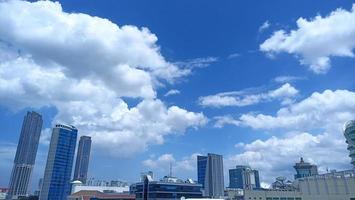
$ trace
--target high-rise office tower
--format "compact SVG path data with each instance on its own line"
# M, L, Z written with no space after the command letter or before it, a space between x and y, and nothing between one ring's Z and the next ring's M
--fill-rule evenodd
M202 179L204 173L204 195L210 197L215 198L219 198L224 196L224 185L223 164L223 158L221 155L213 154L210 153L206 156L199 156L197 161L198 169L198 178Z
M27 193L28 187L30 180L31 175L35 162L43 121L41 115L35 112L27 112L23 122L20 136L15 157L14 164L11 175L9 187L8 198L15 199L21 196L25 196Z
M74 175L74 180L78 180L82 182L82 183L86 183L88 170L89 164L90 155L91 147L91 137L87 136L81 136L79 142L79 143L76 160Z
M248 189L249 190L256 189L260 188L259 171L251 169L249 166L237 165L236 168L232 169L229 170L229 181L230 179L229 187L232 188Z
M201 184L202 184L202 188L204 188L206 172L207 160L207 156L197 156L197 171L198 183Z
M345 123L344 128L344 135L346 138L346 142L348 145L347 149L349 150L349 157L351 157L351 163L354 167L354 171L355 169L355 120L352 120Z
M73 162L77 138L77 134L78 130L74 126L58 124L53 128L46 165L42 187L40 194L40 200L65 200L70 193L70 185Z
M296 173L294 177L296 179L306 177L317 175L318 175L318 169L316 165L313 165L309 163L305 162L304 161L302 157L301 158L299 163L296 163L294 167L296 171Z

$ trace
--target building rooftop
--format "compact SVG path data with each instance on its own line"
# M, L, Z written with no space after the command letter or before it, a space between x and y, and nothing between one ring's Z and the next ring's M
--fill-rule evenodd
M83 199L84 200L88 200L92 197L94 197L102 199L135 199L135 195L119 193L104 193L99 191L91 190L81 190L70 195L71 198L76 197L82 197Z
M56 123L55 128L62 128L70 130L77 130L77 128L76 127L72 125L62 124L57 124Z
M343 129L343 131L344 133L346 129L352 126L355 126L355 119L353 120L351 120L345 123Z

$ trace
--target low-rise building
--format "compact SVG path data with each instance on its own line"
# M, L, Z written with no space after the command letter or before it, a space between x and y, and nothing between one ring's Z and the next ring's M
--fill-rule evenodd
M349 170L347 171L335 172L298 179L296 184L301 194L302 194L303 200L355 200L355 174L353 170Z
M173 200L179 199L183 197L186 198L202 198L202 184L197 184L190 179L186 181L181 181L183 180L173 177L167 176L162 179L158 181L154 181L150 175L146 175L143 182L141 182L131 185L131 189L130 187L131 194L135 194L136 200L166 200L175 199Z
M81 191L74 193L69 196L68 195L68 200L133 200L135 199L135 195L114 193L104 193L99 191L87 190L81 190Z
M229 179L230 183L229 184L229 188L249 189L256 189L260 188L260 185L259 174L258 170L252 169L250 166L238 165L233 169L229 169Z
M243 200L304 200L301 193L297 191L281 190L277 190L267 189L265 190L244 190L244 196Z
M304 161L304 160L301 156L300 161L300 162L295 164L294 168L296 171L297 172L294 177L296 179L311 176L317 175L318 173L318 168L317 166Z
M347 171L335 172L319 175L312 176L308 177L300 178L293 182L292 186L285 189L271 189L249 190L243 190L243 198L240 197L240 193L236 193L235 196L229 195L228 199L235 200L243 199L244 200L355 200L355 174L353 170L349 170Z
M102 185L89 185L83 184L79 181L73 181L72 184L72 192L70 193L75 193L81 191L98 191L104 193L129 193L129 186L120 186Z
M0 200L6 199L7 194L9 190L8 188L0 188Z

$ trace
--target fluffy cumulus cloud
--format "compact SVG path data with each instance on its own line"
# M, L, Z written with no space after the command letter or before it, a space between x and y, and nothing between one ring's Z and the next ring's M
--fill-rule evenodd
M274 54L284 52L295 55L300 58L300 63L309 67L310 70L316 73L326 73L331 66L331 62L330 58L335 56L344 57L354 57L353 50L355 46L355 3L350 11L342 9L338 9L334 11L327 16L323 17L319 15L312 19L299 18L297 21L297 28L288 32L285 30L278 30L269 38L260 45L260 50L269 54Z
M243 114L239 119L241 124L257 129L266 129L283 128L295 130L310 130L318 128L323 128L327 130L340 130L345 121L355 118L355 103L353 100L355 97L355 93L347 90L326 90L321 93L316 92L307 98L299 102L286 107L281 108L275 115L255 114Z
M238 148L242 149L243 153L238 154L227 157L226 164L232 166L236 164L246 164L260 170L261 180L270 184L279 176L286 176L290 179L293 179L293 174L295 174L293 167L294 163L299 161L300 157L304 157L305 160L313 164L317 164L321 173L325 173L327 169L338 169L338 170L350 168L350 161L347 156L346 144L344 140L336 137L328 133L323 133L316 136L306 132L301 132L296 134L292 134L282 137L272 137L266 140L257 140L249 144L238 144ZM328 158L337 158L336 160Z
M109 20L80 13L67 13L62 10L60 3L47 1L30 2L13 0L0 2L0 104L16 111L25 108L55 107L58 112L53 123L60 122L73 124L78 127L80 133L94 136L95 147L110 148L113 156L126 156L144 150L151 144L163 144L165 135L180 133L191 127L196 128L206 123L206 117L201 113L194 113L175 106L167 107L163 102L156 98L156 86L167 81L171 83L178 78L188 74L190 70L183 69L169 62L161 55L157 41L157 37L146 28L139 28L129 25L120 27ZM121 97L135 98L139 100L137 105L130 107Z
M239 107L252 105L273 100L281 100L282 104L286 104L291 103L293 98L298 94L298 90L288 83L285 83L277 89L259 93L246 91L238 91L219 93L215 95L204 96L199 98L199 104L205 107L216 107L233 106L237 106Z
M225 126L226 124L238 126L240 125L240 121L236 119L235 120L232 116L228 115L224 115L226 116L218 116L214 117L215 122L214 127L219 128L221 128Z
M248 144L240 143L235 146L241 149L242 153L230 156L228 162L249 164L255 168L260 169L266 181L270 182L276 177L280 175L285 174L292 178L293 170L292 166L302 155L307 160L318 165L321 172L325 172L327 168L334 169L345 169L350 168L350 161L346 147L345 139L342 133L342 129L344 122L355 118L355 92L344 90L337 90L335 91L327 90L321 93L316 92L301 101L282 108L274 115L256 114L245 114L237 119L231 119L236 126L247 126L254 129L271 131L282 132L281 136L274 136L265 140L257 140ZM339 159L329 159L330 157Z
M189 156L186 156L180 159L176 159L172 154L163 154L158 157L154 157L147 159L142 162L143 165L151 169L152 170L159 170L166 173L170 170L169 169L170 165L172 165L173 169L175 172L180 174L185 172L189 174L190 172L194 172L195 169L196 171L197 156L202 154L196 153L194 153Z

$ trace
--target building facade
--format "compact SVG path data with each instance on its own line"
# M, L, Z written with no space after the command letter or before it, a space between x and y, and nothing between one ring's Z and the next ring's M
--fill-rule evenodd
M202 185L203 189L205 184L206 169L207 163L207 158L209 157L205 156L202 156L198 155L197 158L197 177L198 183Z
M9 199L16 199L19 197L27 195L28 187L35 162L39 141L43 122L41 115L35 112L27 112L23 122L20 136L15 157L14 161L14 165L12 171L10 180L8 196Z
M344 130L343 128L344 135L346 139L346 142L348 145L347 149L349 150L349 156L351 159L351 163L354 167L354 171L355 169L355 120L351 120L344 125Z
M78 130L74 126L58 124L53 128L49 149L45 171L42 187L39 199L42 200L65 200L70 193L70 185L73 162L77 138L77 134Z
M104 193L129 193L129 187L128 185L122 186L115 186L111 184L105 185L90 185L84 184L81 182L77 180L72 182L71 183L71 192L72 194L75 193L82 191L96 191Z
M204 195L208 197L215 198L219 198L224 196L224 182L223 163L223 159L222 155L213 154L209 153L207 156L207 161L205 174L204 189Z
M229 172L229 188L249 189L259 189L260 187L259 173L258 170L254 170L248 166L241 165L237 165L235 169L230 169Z
M120 193L105 193L98 191L86 190L88 191L83 190L72 194L68 197L68 200L110 200L135 200L135 195L126 194Z
M92 144L91 137L87 136L81 136L79 142L76 160L75 166L74 175L73 179L81 181L82 183L86 183L90 157L91 147L91 142Z
M241 199L246 200L310 200L355 200L355 175L353 170L346 170L348 171L333 172L325 174L306 177L297 179L292 183L293 187L284 189L271 189L249 190L244 190L237 193L229 193L232 195L228 195L228 199L233 200L237 200Z
M307 177L311 176L318 175L318 169L316 165L313 165L309 163L305 162L304 161L302 157L300 158L300 162L295 164L294 168L296 171L296 173L294 177L295 179Z
M135 194L136 200L173 200L183 198L181 197L188 198L202 198L202 185L194 183L192 180L183 181L174 177L170 177L166 176L162 180L158 181L154 181L148 174L142 182L131 185L130 190L130 194Z

